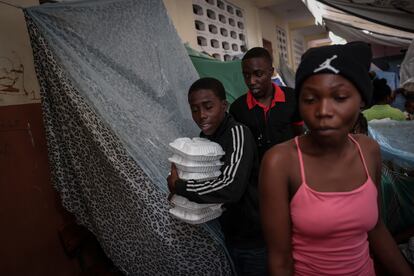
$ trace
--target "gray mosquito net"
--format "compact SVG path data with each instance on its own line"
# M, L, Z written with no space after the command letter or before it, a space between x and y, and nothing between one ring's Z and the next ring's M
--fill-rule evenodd
M231 275L231 266L219 236L210 225L192 226L173 219L168 213L169 203L167 199L166 179L169 169L168 158L171 154L167 144L180 136L198 136L198 131L190 116L190 112L187 102L187 89L198 76L168 16L161 0L91 0L54 4L46 4L24 10L33 50L36 70L41 89L42 104L53 182L61 197L64 206L76 216L78 222L84 225L96 235L104 250L122 272L132 275Z

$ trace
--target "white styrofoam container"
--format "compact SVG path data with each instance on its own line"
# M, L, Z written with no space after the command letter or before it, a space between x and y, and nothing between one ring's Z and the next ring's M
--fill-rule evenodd
M184 211L181 209L175 207L170 209L169 212L172 216L180 220L190 224L200 224L214 219L218 217L222 214L222 209L218 209L209 211L202 214L197 214L192 212Z
M219 160L225 153L220 145L207 139L195 137L196 138L191 139L187 137L182 138L178 138L169 144L173 152L190 160L199 161L208 161Z
M206 172L202 173L194 172L187 172L177 169L178 175L180 179L187 180L208 180L216 178L220 176L221 175L221 171Z
M208 173L216 171L219 171L223 164L224 163L218 160L212 161L196 161L190 160L176 154L175 154L171 157L167 159L171 162L175 164L177 168L178 169L184 172L203 173Z
M198 210L211 209L209 208L216 209L221 208L222 204L220 203L202 204L191 201L185 197L178 195L174 194L170 200L171 204L176 207L180 207L188 210L192 210L194 211Z

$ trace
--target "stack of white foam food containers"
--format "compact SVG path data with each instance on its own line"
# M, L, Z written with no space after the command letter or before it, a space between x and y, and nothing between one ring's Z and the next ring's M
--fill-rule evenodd
M224 164L220 160L224 153L220 145L203 138L179 138L169 144L174 154L169 160L176 165L177 171L180 179L185 180L213 180L221 175L220 167ZM171 215L179 219L188 223L195 224L203 223L216 218L222 214L222 204L200 204L193 202L182 196L174 195L171 200L173 207L169 211Z

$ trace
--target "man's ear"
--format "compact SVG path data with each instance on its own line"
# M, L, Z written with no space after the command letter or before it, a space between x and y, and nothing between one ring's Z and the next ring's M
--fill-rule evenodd
M270 70L271 75L273 76L274 72L274 67L271 67Z
M222 100L222 106L225 112L226 110L227 112L228 107L228 103L227 100Z

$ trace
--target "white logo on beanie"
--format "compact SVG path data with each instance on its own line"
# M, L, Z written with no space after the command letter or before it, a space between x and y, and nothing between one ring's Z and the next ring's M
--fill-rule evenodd
M312 72L316 73L325 69L329 70L336 74L339 73L339 70L335 68L330 64L332 60L336 59L337 57L337 55L335 55L330 58L326 59L323 63L320 64L318 68L317 68Z

